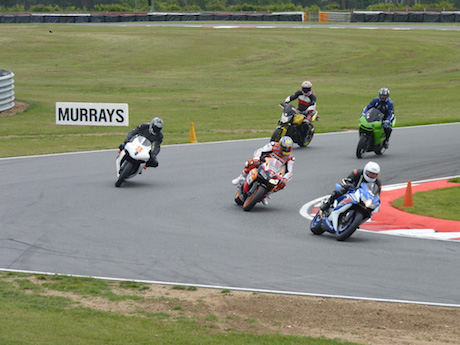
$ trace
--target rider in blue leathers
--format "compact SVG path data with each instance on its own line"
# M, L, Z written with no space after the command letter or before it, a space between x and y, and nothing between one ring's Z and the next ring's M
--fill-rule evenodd
M379 91L379 96L372 99L370 103L363 109L363 114L367 112L370 108L376 108L380 110L384 114L384 118L382 124L386 137L384 143L384 147L387 148L389 147L389 140L392 130L392 122L395 116L394 111L394 104L390 97L390 92L388 88L381 88Z

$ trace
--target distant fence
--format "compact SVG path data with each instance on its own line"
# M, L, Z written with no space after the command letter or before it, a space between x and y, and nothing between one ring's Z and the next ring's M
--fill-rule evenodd
M15 98L13 88L14 90L14 73L4 70L0 70L0 111L9 110L7 109L13 108L15 104L14 101Z
M397 12L363 11L354 11L351 16L351 22L394 22L403 23L407 22L432 23L460 23L460 12L457 11L453 12Z
M305 21L305 12L288 12L286 13L159 13L111 14L32 14L0 15L0 23L85 23L94 22L98 23L119 22L152 22L185 21L279 21L300 22Z
M150 22L211 21L240 21L267 22L274 21L295 22L348 23L365 22L369 23L374 22L397 22L401 23L408 22L431 23L460 23L460 11L444 12L395 12L373 11L319 11L313 12L290 12L256 13L229 12L221 13L120 13L94 14L38 14L40 13L10 15L6 14L0 14L0 23L108 23L131 22Z

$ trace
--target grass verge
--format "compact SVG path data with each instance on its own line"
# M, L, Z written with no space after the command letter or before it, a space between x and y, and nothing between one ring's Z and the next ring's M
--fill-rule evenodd
M213 314L200 314L196 309L192 317L185 316L185 311L191 308L187 301L171 297L173 290L186 291L193 294L197 288L180 288L176 286L165 288L162 293L154 297L146 294L150 289L149 284L133 282L110 282L89 278L62 276L55 276L0 272L0 320L0 343L5 344L173 344L300 344L322 345L355 344L349 342L274 333L260 334L260 321L256 318L246 318L239 321L247 326L244 331L237 328L222 329L224 322L229 322L241 317L234 313L223 320ZM156 310L161 305L167 309Z
M395 200L392 204L393 207L397 208L409 213L448 220L460 221L460 215L458 211L458 200L460 200L460 186L452 187L416 193L413 194L413 199L414 207L403 207L404 196ZM453 182L460 183L460 178L450 179L449 182Z

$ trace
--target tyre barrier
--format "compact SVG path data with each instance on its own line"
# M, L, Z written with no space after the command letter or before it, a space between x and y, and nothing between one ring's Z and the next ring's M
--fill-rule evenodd
M444 12L394 12L372 11L354 11L351 16L351 23L363 22L370 23L384 22L411 23L460 23L460 11Z
M0 15L0 23L8 24L15 23L109 23L132 22L158 22L181 21L278 21L301 22L305 19L305 12L292 12L288 13L284 12L282 13L134 13L88 14L45 14L31 13L33 14Z
M14 73L4 70L0 69L0 112L6 110L13 108L15 104L14 100L15 100L14 94L13 88L14 90Z

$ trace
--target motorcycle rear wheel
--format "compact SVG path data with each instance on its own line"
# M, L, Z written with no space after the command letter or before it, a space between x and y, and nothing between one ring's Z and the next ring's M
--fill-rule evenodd
M343 241L349 238L356 230L362 222L364 218L364 216L362 213L355 210L350 210L345 214L343 214L339 220L338 230L336 238L339 241ZM342 222L342 217L347 217L346 221ZM351 211L354 214L350 214Z
M266 193L266 189L262 186L258 185L260 186L257 186L255 191L244 201L243 206L244 211L249 211L254 207L256 203L260 201Z
M324 231L326 230L322 229L321 222L322 219L319 212L318 212L312 220L310 224L310 229L312 233L316 235L320 235L324 233Z
M312 126L308 129L307 134L303 142L298 145L301 147L305 147L309 145L313 138L314 134L314 127Z
M361 135L357 146L356 153L357 158L362 158L363 154L367 151L367 142L368 140L367 136L363 135Z
M115 185L116 187L120 187L121 185L131 172L133 168L133 163L129 161L126 161L125 164L122 165L118 180L116 181Z

